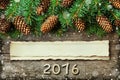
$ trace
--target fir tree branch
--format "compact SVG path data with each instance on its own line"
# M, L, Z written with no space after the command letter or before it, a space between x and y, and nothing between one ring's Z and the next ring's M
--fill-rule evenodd
M114 18L117 19L119 18L111 11L110 11Z
M11 5L15 5L13 7L13 9L11 13L8 12L7 16L9 17L6 19L11 20L13 18L13 14L14 16L16 12L19 5L19 3L14 4L13 2Z
M98 4L98 0L94 0L95 4L96 7Z
M48 10L48 14L51 15L57 15L59 11L58 4L59 6L59 1L57 0L50 0L50 5Z
M33 0L30 0L29 9L28 11L29 15L28 13L27 23L28 21L31 26L31 20L32 12L33 8L32 10L33 5L32 7L33 3Z
M116 19L120 19L120 12L119 10L114 8L114 6L111 10L108 10L108 5L110 5L109 1L107 0L91 0L91 3L89 4L88 5L85 1L87 0L75 0L72 6L67 8L61 7L61 0L50 0L50 5L48 10L45 11L47 12L39 16L36 13L36 7L38 7L38 4L43 0L20 0L20 2L15 2L15 0L11 0L11 5L9 6L5 12L7 16L7 19L10 19L15 17L16 16L23 16L28 24L28 25L32 26L31 28L33 29L33 33L35 32L39 34L41 34L40 29L40 27L47 17L51 15L58 15L61 28L60 30L62 31L66 31L67 30L67 26L74 26L74 24L72 23L74 19L78 17L85 21L86 25L86 31L89 33L99 35L103 35L105 33L102 29L98 24L96 20L96 16L103 14L109 18L111 22ZM7 34L14 36L19 32L15 31L17 29L13 29L15 30ZM115 31L118 32L120 35L120 29L118 30ZM87 16L87 20L86 18Z
M69 24L68 20L64 18L66 17L63 16L64 12L62 10L62 14L64 21L65 19L66 25L67 27ZM67 15L67 14L66 13L66 15Z
M80 10L83 6L85 2L85 0L83 0L81 4L79 6L77 10L74 14L72 18L72 19L76 18Z

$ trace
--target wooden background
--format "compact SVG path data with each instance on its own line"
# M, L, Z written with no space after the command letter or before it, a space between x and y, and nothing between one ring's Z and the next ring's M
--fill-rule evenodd
M0 55L0 61L1 59L0 68L0 80L54 80L54 79L58 80L62 80L69 79L67 80L84 79L98 80L107 79L114 79L112 80L120 79L119 68L120 70L120 55L119 57L120 49L120 42L119 38L116 34L112 34L112 33L103 37L104 38L98 38L98 37L93 35L89 36L88 36L84 33L82 33L70 31L70 32L65 33L63 36L59 37L56 37L58 36L52 34L52 35L48 33L49 34L45 34L40 37L30 36L32 35L28 36L21 37L18 39L12 39L8 37L9 38L0 41L1 50ZM10 41L17 41L15 40L20 41L86 41L103 40L109 40L110 42L110 60L108 61L99 61L93 60L95 61L81 60L60 60L48 60L30 61L10 61L9 47ZM64 75L64 70L63 68L60 75L52 75L54 74L48 75L43 75L42 70L43 72L43 65L47 64L51 64L52 65L56 63L61 65L63 64L70 63L71 65L78 64L78 65L80 69L80 75L72 75L71 73L68 75Z

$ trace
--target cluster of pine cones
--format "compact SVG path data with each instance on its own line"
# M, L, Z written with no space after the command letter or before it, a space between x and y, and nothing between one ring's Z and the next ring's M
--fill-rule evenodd
M51 16L50 15L42 25L40 30L42 31L40 32L46 33L52 30L58 22L58 16L52 15ZM37 8L37 10L36 10L38 15L40 15L45 12L48 8L50 4L50 0L42 0L42 1ZM74 22L74 23L78 30L83 31L85 29L85 25L84 21L80 20L81 19L76 19ZM71 6L74 0L62 0L61 5L61 6L66 8L67 7Z
M39 16L40 15L46 11L47 11L48 8L50 4L50 0L42 0L38 7L37 8L36 12ZM68 7L72 4L74 0L62 0L61 5L61 6L66 7Z
M15 26L15 28L25 35L28 35L30 32L30 28L25 22L23 17L22 16L18 16L14 18L14 23L13 23ZM10 29L11 23L5 19L1 19L0 17L0 33L5 33Z
M14 24L16 29L17 29L25 35L29 34L30 32L30 28L25 22L23 17L22 16L18 16L14 18L14 23L12 24ZM0 33L5 33L10 29L11 23L4 18L0 18ZM6 9L6 8L8 5L10 1L11 0L0 0L0 9L4 9L2 10Z
M15 28L25 35L28 35L30 32L30 26L28 25L27 24L22 16L16 16L14 19L13 25L14 23L15 27ZM58 21L58 17L54 15L51 15L51 16L46 19L46 20L42 25L40 30L44 33L51 31L55 26L56 25ZM47 11L48 8L50 4L50 0L42 0L38 7L37 7L36 11L38 15L40 15L46 11ZM0 19L0 32L3 33L7 32L9 30L10 26L10 22L8 22L8 21L4 19ZM5 9L7 6L9 2L9 0L0 0L0 9ZM61 4L63 7L67 7L71 5L73 1L74 0L63 0Z
M117 8L115 9L120 9L120 0L110 0L111 4L112 2L113 7ZM117 19L114 21L114 25L120 27L120 19Z
M40 28L41 32L46 33L52 30L58 22L58 16L54 15L50 15L52 16L49 16L41 26L41 30ZM48 8L50 4L50 0L42 0L38 7L37 6L37 10L36 10L38 15L40 15L45 12ZM73 2L73 0L62 0L61 5L61 6L65 7L69 7Z
M106 16L102 15L98 15L97 17L96 15L96 20L100 26L101 26L104 31L108 33L113 31L112 25L108 18ZM75 21L75 26L76 26L78 30L83 31L85 28L85 23L81 20L79 19ZM120 9L120 0L108 0L111 2L112 6L118 9ZM118 27L120 27L120 19L118 19L114 21L114 25Z
M8 31L10 27L10 23L5 19L4 18L0 18L0 33L6 33ZM9 0L0 0L0 9L3 9L4 10L7 6L9 4Z
M28 25L27 24L22 16L16 16L14 19L13 25L14 23L15 27L15 28L25 35L28 35L30 32L30 26ZM58 16L54 15L50 15L52 16L49 16L41 26L41 29L40 29L42 33L46 33L52 30L58 22ZM108 33L113 31L113 29L111 23L106 16L102 15L98 15L100 16L96 16L96 20L98 23L103 29L105 31ZM40 15L45 12L46 12L50 5L50 0L42 0L40 4L38 6L36 10L36 12L39 16ZM8 31L10 27L10 23L6 20L4 19L0 19L0 32L4 33ZM79 31L83 31L85 28L85 23L82 19L78 18L75 18L73 22L76 27ZM72 4L74 0L62 0L61 5L61 6L67 8L65 7L69 7ZM9 2L9 0L0 0L0 9L5 9L6 7ZM120 1L118 0L109 0L114 7L118 9L120 9ZM115 20L115 26L120 26L120 20Z
M108 33L113 31L113 29L111 23L107 17L103 15L100 15L96 17L96 19L98 23L103 29L104 31L108 32ZM109 0L114 8L119 9L120 9L120 0ZM118 27L120 26L120 20L118 19L117 18L114 22L114 25Z

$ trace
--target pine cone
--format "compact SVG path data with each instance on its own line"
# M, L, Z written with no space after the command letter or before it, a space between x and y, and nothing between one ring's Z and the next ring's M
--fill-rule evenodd
M0 32L3 33L4 33L8 31L10 27L10 23L5 19L0 19Z
M69 7L73 2L73 0L63 0L61 4L63 7Z
M54 15L53 15L49 17L48 17L44 23L42 24L41 28L41 32L46 33L50 31L54 28L58 21L58 17Z
M50 0L42 0L41 4L37 7L37 14L40 15L47 10L50 4Z
M24 20L25 19L21 16L18 16L14 18L14 22L15 28L21 32L25 35L28 35L30 32L30 28L26 23Z
M74 24L79 31L83 31L85 29L85 25L84 21L80 19L76 19L74 23Z
M110 22L106 16L97 16L96 19L98 23L103 29L104 30L109 33L110 32L112 32L113 31L112 26Z
M120 19L118 19L114 21L114 25L118 27L120 27Z
M9 0L0 0L0 9L5 9L9 3L11 1Z
M120 9L120 0L110 0L110 1L115 8Z

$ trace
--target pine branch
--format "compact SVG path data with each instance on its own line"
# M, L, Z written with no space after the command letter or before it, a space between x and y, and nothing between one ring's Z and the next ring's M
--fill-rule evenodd
M72 6L70 10L72 18L73 19L77 17L83 17L85 15L82 13L82 9L84 5L85 7L85 0L81 0L83 1L79 0L75 2L73 6ZM79 13L81 16L78 16Z
M36 14L36 9L41 2L43 0L20 0L20 2L15 2L15 0L11 0L10 2L11 2L9 6L5 12L7 19L11 20L11 21L17 16L23 16L28 25L30 25L32 29L32 33L36 35L41 35L41 33L40 29L41 25L46 19L48 17L51 15L57 15L59 19L59 24L60 28L56 32L60 33L68 30L68 27L74 27L73 20L77 18L83 19L86 24L86 32L90 34L95 34L99 36L104 35L105 33L102 29L98 24L96 20L96 16L101 15L105 15L109 19L112 24L114 20L119 19L120 19L120 10L114 8L114 7L109 9L108 6L113 5L108 1L110 0L91 0L89 3L84 0L75 0L73 4L69 7L65 8L61 6L61 0L50 0L50 5L46 11L42 14L40 16ZM14 33L18 35L15 36L19 35L19 31L18 33L14 28L14 31L10 32L8 32L8 34L14 36ZM119 34L118 35L120 34L120 30L119 29L115 31ZM4 12L0 12L1 15Z
M116 19L120 19L120 11L116 9L112 11L112 13L115 17Z
M19 4L20 3L15 3L15 1L13 0L11 0L9 7L8 5L6 12L5 10L5 14L8 20L11 20L13 17L14 16L16 15L16 12L18 8Z
M79 12L84 5L85 1L86 0L83 0L81 4L79 6L77 10L74 14L73 19L76 18Z
M58 15L60 10L60 1L58 0L50 0L50 5L48 11L48 15Z

